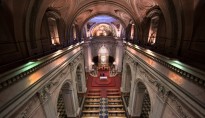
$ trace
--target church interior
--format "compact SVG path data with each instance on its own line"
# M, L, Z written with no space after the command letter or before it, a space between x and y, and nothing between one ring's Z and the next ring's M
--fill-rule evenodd
M205 13L205 0L0 0L0 118L205 118Z

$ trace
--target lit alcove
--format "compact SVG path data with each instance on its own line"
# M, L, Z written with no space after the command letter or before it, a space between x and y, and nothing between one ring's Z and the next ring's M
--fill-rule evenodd
M103 45L99 50L98 55L99 62L98 60L99 64L100 65L107 65L109 62L109 52L107 48Z
M156 40L157 32L159 21L159 16L154 16L156 17L151 18L150 29L149 30L148 43L152 45L155 44Z
M49 17L48 20L50 35L51 39L51 43L54 45L56 45L60 44L58 31L57 22L55 18L51 17Z

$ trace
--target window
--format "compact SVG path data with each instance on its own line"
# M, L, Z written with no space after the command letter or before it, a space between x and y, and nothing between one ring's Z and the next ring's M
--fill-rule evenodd
M131 25L131 30L130 39L134 39L134 24Z
M49 32L50 30L51 43L54 45L59 45L60 44L58 30L57 23L55 18L50 17L48 18Z
M154 16L156 17L151 18L150 26L148 38L148 43L152 45L155 44L156 40L158 26L159 20L159 16Z
M75 41L77 37L75 24L73 24L73 38Z

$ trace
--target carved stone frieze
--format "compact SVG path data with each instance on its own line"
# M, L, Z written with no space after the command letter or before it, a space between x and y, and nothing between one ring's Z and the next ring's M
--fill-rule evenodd
M169 96L170 92L161 82L149 74L147 73L149 72L145 72L147 71L140 66L138 66L139 72L139 73L142 77L147 79L149 83L151 83L156 89L158 93L158 94L163 101L165 102L166 101L168 96Z
M74 63L72 62L71 62L68 64L70 67L71 72L74 68L72 67L74 67Z
M32 112L34 108L32 107L36 107L34 106L38 105L38 98L35 96L31 98L25 105L24 107L23 105L22 112L21 111L19 115L21 116L19 117L25 118L29 117L30 113Z
M58 83L58 81L54 82L55 81L49 81L51 82L47 82L49 83L45 85L38 93L39 97L42 103L43 102L44 102L48 100L48 97L51 93L51 88Z
M170 106L181 116L179 117L186 118L193 118L193 117L190 113L190 112L186 110L185 106L183 106L179 99L173 94L171 93L169 96L168 101L167 101Z

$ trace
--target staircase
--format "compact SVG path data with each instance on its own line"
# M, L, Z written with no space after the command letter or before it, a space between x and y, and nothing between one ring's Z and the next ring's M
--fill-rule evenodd
M108 89L106 90L107 94L107 97L105 98L101 97L101 90L99 89L90 89L88 92L86 97L85 100L82 112L82 114L81 118L109 118L127 118L126 115L124 108L123 102L121 96L120 90L118 89Z
M108 89L107 92L108 104L108 108L109 118L127 118L125 112L123 102L121 96L120 90L118 89Z
M100 106L100 98L101 98L100 94L100 90L96 89L92 89L94 90L89 90L85 99L85 101L82 112L82 117L80 118L99 118Z

